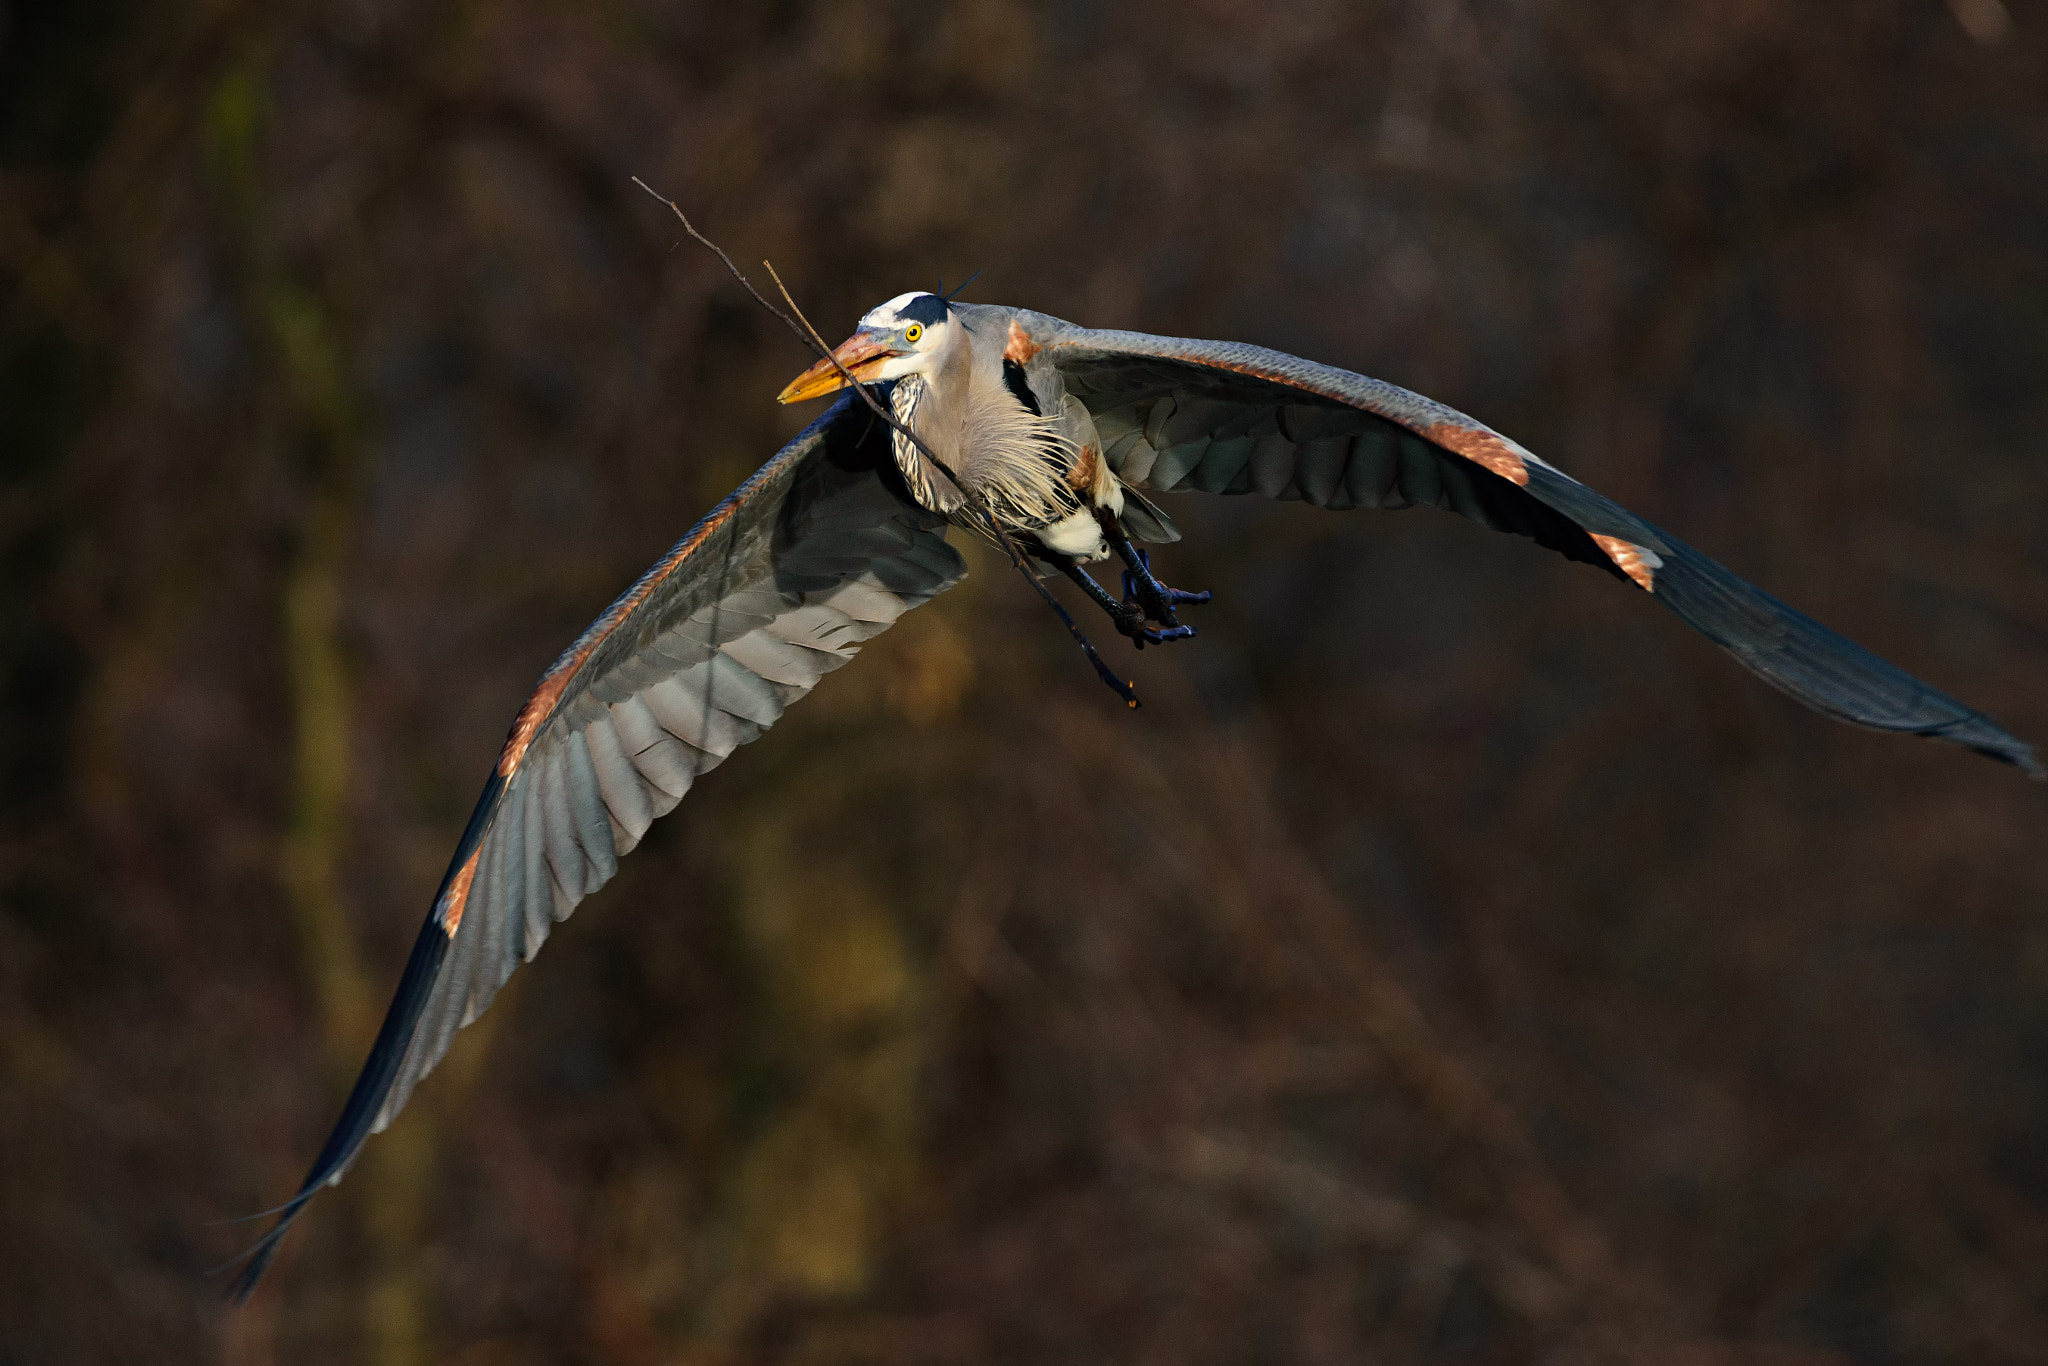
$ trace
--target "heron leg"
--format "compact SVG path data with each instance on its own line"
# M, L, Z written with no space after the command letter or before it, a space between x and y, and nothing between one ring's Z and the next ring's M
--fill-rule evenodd
M1124 606L1141 608L1147 618L1169 628L1179 628L1175 608L1180 605L1209 603L1214 596L1209 590L1192 592L1171 588L1151 573L1148 552L1133 545L1112 513L1103 510L1098 512L1106 541L1125 566L1123 574Z
M1118 632L1131 639L1136 647L1142 649L1146 643L1161 644L1194 636L1195 629L1172 621L1170 610L1160 627L1147 625L1147 613L1142 607L1130 601L1120 602L1072 558L1064 555L1049 555L1044 557L1075 584L1108 615Z

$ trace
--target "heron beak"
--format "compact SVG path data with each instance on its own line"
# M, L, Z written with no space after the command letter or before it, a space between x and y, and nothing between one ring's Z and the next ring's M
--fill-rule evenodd
M820 360L789 383L777 396L777 403L790 404L825 395L845 387L841 369L861 381L869 380L880 366L896 353L883 333L863 329L836 348L831 360Z

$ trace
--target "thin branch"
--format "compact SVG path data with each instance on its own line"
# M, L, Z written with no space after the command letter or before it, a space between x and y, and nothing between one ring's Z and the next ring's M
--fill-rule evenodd
M866 385L854 377L842 364L802 312L770 262L762 262L791 311L787 314L767 300L718 245L699 232L676 202L654 190L636 175L631 179L649 195L670 208L689 236L716 254L729 272L765 310L783 322L801 341L834 367L847 387L860 396L874 414L916 446L926 459L956 487L969 507L981 519L982 528L1003 548L1015 568L1063 621L1103 681L1134 709L1140 705L1130 683L1117 677L1070 614L1030 568L1021 550L981 497L958 478L933 450L875 398Z
M1131 682L1120 678L1110 667L1064 606L1051 592L1040 578L1030 572L1009 540L1005 538L1002 544L1025 579L1060 618L1088 659L1102 681L1126 701L1131 709L1140 707Z
M879 403L867 387L849 372L806 319L801 323L769 302L736 266L722 248L700 233L674 201L656 192L638 177L633 176L634 183L671 209L691 237L715 253L733 276L763 308L781 321L808 347L833 366L847 387L860 396L875 414L916 446L933 465L950 480L974 508L993 524L993 516L936 455L926 443ZM763 262L796 316L803 316L770 264Z
M999 539L1003 533L990 508L976 493L967 487L927 444L889 412L885 412L865 387L846 370L799 307L770 262L764 260L763 264L803 330L802 335L819 354L830 360L845 382L862 394L871 408L915 444L929 462L951 482L967 503L986 520Z

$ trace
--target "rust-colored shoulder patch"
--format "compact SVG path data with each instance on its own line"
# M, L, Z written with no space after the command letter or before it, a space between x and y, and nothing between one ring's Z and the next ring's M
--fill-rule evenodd
M1425 428L1419 434L1440 446L1475 463L1520 486L1526 486L1530 479L1526 463L1516 449L1504 439L1491 431L1449 423L1437 423Z
M1590 537L1610 558L1621 571L1646 591L1654 591L1654 571L1662 565L1661 558L1652 551L1616 537L1588 533Z
M1041 349L1016 319L1012 319L1009 327L1004 358L1019 364L1026 364L1036 356Z
M444 935L452 940L460 926L479 862L481 850L481 844L473 851L456 874L440 907L438 919Z
M1067 481L1070 487L1081 494L1092 494L1098 477L1098 466L1099 454L1094 444L1090 443L1082 446L1077 460L1068 472Z

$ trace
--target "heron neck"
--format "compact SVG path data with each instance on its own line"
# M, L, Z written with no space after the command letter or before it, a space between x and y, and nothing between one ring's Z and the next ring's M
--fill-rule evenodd
M938 412L937 390L922 375L909 375L897 380L890 396L892 413L900 425L916 435L948 468L959 471L957 441L947 443L941 434L957 430L957 423L947 423ZM964 501L956 487L941 473L932 468L922 449L900 430L891 432L891 450L896 464L915 500L931 511L950 514Z

